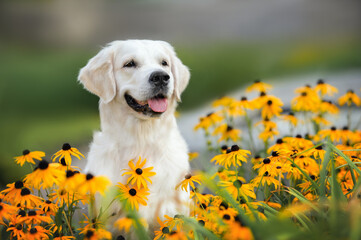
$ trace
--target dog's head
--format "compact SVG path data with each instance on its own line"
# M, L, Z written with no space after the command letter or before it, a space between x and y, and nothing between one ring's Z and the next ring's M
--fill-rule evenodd
M188 68L178 59L172 46L166 42L162 41L140 40L128 40L126 41L115 41L109 44L104 48L81 69L79 74L78 79L88 91L99 96L102 103L107 104L113 101L117 101L131 109L133 113L142 118L147 117L155 117L159 116L167 111L169 105L175 105L175 101L180 101L180 96L188 83L190 75Z

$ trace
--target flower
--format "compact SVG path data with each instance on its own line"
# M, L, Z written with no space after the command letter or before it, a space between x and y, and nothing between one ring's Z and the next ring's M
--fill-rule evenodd
M253 189L253 185L251 184L246 184L242 183L242 181L236 178L232 181L221 181L220 180L219 185L225 188L235 199L239 196L241 196L246 199L249 199L246 197L250 197L254 199L256 198L256 196Z
M274 116L279 116L282 111L281 105L282 107L283 105L283 104L281 100L275 97L269 96L267 96L265 100L265 104L262 104L262 110L261 114L263 119L267 118L270 119Z
M215 135L221 133L221 137L219 138L218 142L220 142L224 140L226 141L230 139L235 142L239 139L239 136L241 132L239 129L234 129L233 127L226 124L224 124L215 129L214 133L213 131L213 135Z
M223 97L214 101L212 104L212 107L216 107L220 106L227 107L231 106L236 100L233 98L225 96L226 97Z
M52 222L52 219L48 216L42 216L40 211L30 210L29 210L27 215L25 219L24 219L26 224L29 225L36 224L40 225L42 223L48 223Z
M22 189L19 198L20 199L14 199L15 206L16 205L20 204L20 206L28 208L32 208L40 206L42 204L42 200L39 197L32 195L30 190L28 190L30 189L25 187L23 188Z
M273 184L276 188L280 185L280 184L279 180L275 179L275 176L271 176L267 171L262 175L259 175L253 179L252 179L251 183L255 186L258 186L260 183L263 187L265 184L268 185L268 186Z
M194 127L194 130L199 130L197 129L201 128L207 131L209 128L209 127L213 126L218 123L222 121L224 119L219 114L215 112L211 112L205 117L201 117L198 124Z
M306 88L304 91L302 91L300 95L294 98L291 102L291 106L294 111L309 111L316 112L321 101L319 97L314 90Z
M7 185L8 188L2 191L1 190L1 194L4 194L3 200L11 203L14 204L14 200L20 198L21 191L23 187L27 187L29 186L22 181L17 181L15 182Z
M17 224L15 225L10 225L7 229L6 231L11 231L11 236L14 238L19 240L26 239L26 236L23 230L23 225L21 224Z
M266 142L267 141L270 139L273 140L274 138L274 136L279 135L279 131L278 133L277 129L271 128L265 128L264 131L259 134L259 138Z
M160 226L159 230L158 231L154 231L155 237L153 240L163 239L167 237L169 234L171 230L172 229L170 229L166 226L165 222L161 221L159 217L158 216L157 220Z
M194 159L198 158L199 154L198 152L190 152L188 153L189 161L195 160Z
M178 189L181 185L181 189L184 191L188 192L188 185L190 185L194 190L195 186L194 183L196 183L200 184L201 177L200 175L192 176L191 174L187 174L186 176L185 174L185 179L179 184L177 185L175 189Z
M19 166L23 166L25 162L28 162L32 164L35 164L34 159L38 160L42 160L40 159L45 156L45 153L41 151L32 151L32 152L26 149L26 150L23 151L23 155L14 158L16 163L19 164L21 165Z
M327 84L322 80L324 79L319 79L316 86L315 85L314 89L316 92L320 92L322 97L323 96L326 95L333 96L333 94L338 92L338 89L335 87L329 84Z
M139 204L146 206L147 204L146 200L148 200L146 196L149 195L149 190L148 188L144 188L130 187L121 183L118 183L118 185L120 192L118 196L117 197L121 200L125 201L125 205L129 208L138 210L139 208Z
M78 188L78 192L82 195L84 195L88 193L91 195L95 195L96 191L103 195L105 191L111 184L110 180L107 177L103 176L94 176L93 174L89 173L87 175L83 174L79 175L82 176L83 180L79 185Z
M146 163L146 159L145 158L143 162L141 162L141 158L140 156L135 166L133 160L128 162L128 166L132 169L131 170L122 174L122 176L125 175L132 175L127 179L127 184L136 184L138 188L142 187L147 188L147 182L153 183L152 182L149 177L156 175L156 173L151 171L154 167L143 168Z
M297 126L298 120L295 116L293 112L290 112L286 115L282 115L281 118L286 121L287 121L293 125L293 126Z
M251 86L247 87L246 92L249 92L257 90L257 91L262 92L266 92L271 89L272 89L272 86L269 84L262 82L259 80L255 80L253 84Z
M93 228L87 228L80 232L80 234L84 235L84 240L90 240L107 239L112 239L112 236L110 232L104 229L100 228L97 229Z
M55 167L59 164L54 163L50 164L45 160L41 160L33 172L27 175L26 176L24 180L27 183L31 186L37 189L43 188L44 189L52 187L54 185L59 185L63 180L63 172Z
M251 153L250 151L246 150L241 150L238 145L233 145L230 150L226 153L217 155L211 159L211 162L214 162L214 160L216 164L221 165L228 169L228 168L232 166L232 165L236 167L242 165L242 162L247 162L247 158Z
M131 227L136 225L136 222L134 218L127 216L125 217L119 218L114 224L115 227L121 231L129 232L129 231ZM139 219L141 224L145 227L147 226L146 220L144 219Z
M81 159L80 157L81 155L84 159L84 155L80 153L78 149L71 147L72 146L68 143L64 143L61 150L57 152L52 156L52 160L54 161L59 158L59 162L63 157L65 159L66 165L71 166L72 159L71 156L74 156L80 160Z
M13 206L0 202L0 225L5 223L3 221L4 219L9 220L12 214L13 215L17 210L17 208Z
M338 99L339 104L342 106L346 104L348 105L346 106L351 106L352 102L353 103L357 106L360 106L361 104L361 99L355 94L353 90L348 90L346 94L342 96Z
M51 233L49 231L40 226L35 226L33 227L29 226L27 236L26 234L26 239L29 240L42 240L49 239L49 236L47 236Z
M43 203L40 208L41 210L40 214L46 214L48 216L53 215L51 216L55 216L59 208L58 207L58 206L51 201L49 200L45 200L47 201L43 201Z
M336 142L340 141L341 137L341 131L335 128L337 127L333 126L329 129L320 130L318 133L319 136L323 139L327 137L328 137L332 140L330 141Z

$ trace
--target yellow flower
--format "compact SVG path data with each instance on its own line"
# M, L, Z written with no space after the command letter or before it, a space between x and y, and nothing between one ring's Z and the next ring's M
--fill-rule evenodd
M25 187L23 188L22 189L19 198L20 199L14 199L15 206L16 205L20 204L21 207L32 208L34 208L39 206L42 204L42 200L39 197L32 195L30 190L28 190L30 189Z
M236 101L234 104L236 107L242 109L243 111L247 109L252 110L256 107L254 106L253 102L248 100L247 97L242 97L240 101Z
M16 163L19 164L21 165L19 166L23 166L25 162L28 162L32 164L35 164L34 159L39 160L41 160L45 155L45 153L41 151L35 151L31 152L28 150L24 150L22 156L19 156L14 158Z
M24 181L31 186L37 189L43 188L44 189L53 187L53 185L59 185L63 180L64 179L62 171L57 169L56 166L59 164L55 163L49 164L46 160L42 160L34 170L33 172L29 174L25 177Z
M18 181L7 185L8 188L2 191L1 192L0 194L2 194L4 195L2 199L13 204L14 204L15 199L19 199L20 197L21 191L23 187L27 187L29 186L22 181Z
M259 80L256 80L251 86L247 87L246 92L249 92L257 90L257 91L262 92L266 92L271 89L272 89L272 86L270 84L264 83Z
M162 222L158 216L157 220L160 227L158 231L154 231L155 237L153 240L163 239L167 237L169 234L171 229L168 228L165 224L165 222Z
M28 231L26 238L28 240L44 240L49 239L49 236L50 232L44 228L40 226L32 226L34 227L29 226Z
M229 151L227 153L223 154L216 155L215 157L211 159L211 162L215 161L216 164L221 165L228 169L228 168L232 166L232 165L236 167L242 165L242 162L247 162L247 158L251 153L250 151L246 150L241 150L238 145L233 145Z
M294 115L293 111L292 113L291 111L290 113L286 115L282 115L281 118L286 121L287 121L293 125L293 126L297 126L298 120Z
M108 231L104 229L100 228L96 229L94 228L87 228L80 232L80 234L84 235L84 240L96 240L105 239L109 240L112 239L112 234Z
M320 125L326 125L324 126L329 125L332 123L330 122L324 118L320 115L318 115L312 118L312 120L316 123Z
M330 141L336 142L340 141L341 137L341 131L337 129L334 126L329 129L320 130L318 133L319 136L323 139L327 137L328 137L332 140Z
M138 210L139 208L139 204L146 206L147 204L146 200L148 200L146 196L149 195L149 189L147 188L140 188L140 189L136 187L135 186L131 188L127 186L120 183L118 183L117 187L118 186L120 191L119 195L117 197L121 200L125 201L125 206L129 208Z
M323 113L338 114L339 112L339 110L337 106L330 101L322 100L320 106L319 105L319 110L322 114Z
M40 211L30 210L29 210L25 220L25 223L28 225L36 224L39 225L42 223L48 223L52 222L52 221L51 217L47 216L42 216Z
M259 134L259 138L263 140L264 141L268 141L269 139L273 140L274 138L274 136L279 135L279 133L276 129L272 128L267 129L267 127L264 131Z
M15 225L11 224L7 229L6 231L11 231L11 234L12 238L10 239L15 239L22 240L26 239L26 236L23 229L23 224L17 224Z
M239 136L241 132L239 129L234 129L233 127L226 124L224 124L215 129L214 133L213 131L213 135L215 135L221 133L221 137L219 138L218 142L220 142L224 140L226 141L230 139L235 142L240 138Z
M235 180L231 182L229 181L220 181L219 184L220 186L225 188L236 200L238 196L241 196L247 200L248 198L246 197L250 197L254 199L256 198L256 196L253 189L253 185L249 184L246 184L242 183L242 181L238 179L233 179Z
M213 126L217 123L221 122L224 119L219 114L215 112L211 112L205 117L201 117L199 122L194 128L195 131L201 128L207 131L209 127Z
M128 217L123 217L118 219L114 224L115 227L121 231L129 232L131 227L134 226L136 226L136 222L133 218L126 216ZM143 218L139 219L140 223L144 226L142 227L147 227L147 223L145 219L144 220Z
M261 114L263 119L267 118L270 119L274 116L279 116L282 111L281 105L282 107L283 105L283 104L281 100L275 97L269 96L268 95L265 102L266 103L262 105L262 110Z
M181 189L184 191L188 192L188 185L190 185L194 190L195 186L194 183L196 183L200 184L201 177L200 175L192 176L191 174L187 174L185 177L185 178L181 183L177 185L175 189L178 189L181 185Z
M236 100L233 98L225 96L226 97L223 97L214 101L212 104L212 107L216 107L220 106L227 107L231 106Z
M197 158L198 158L199 154L198 152L190 152L189 154L188 152L189 160L190 161L191 161Z
M338 99L340 105L342 106L346 104L348 105L346 106L351 106L352 102L353 103L357 106L360 106L361 104L361 99L355 94L353 90L348 90L346 94L342 96Z
M52 160L54 161L59 158L59 162L62 158L64 158L66 165L71 166L72 160L71 156L74 156L80 160L81 159L80 157L81 155L84 159L84 155L80 153L78 149L71 147L72 146L68 143L64 143L61 150L57 152L52 156Z
M316 92L320 92L322 97L323 96L326 95L333 96L333 94L338 92L338 89L335 87L329 84L327 84L321 79L319 79L316 86L315 85L314 89Z
M12 215L16 213L17 209L16 207L0 202L0 225L4 224L4 219L7 220L9 220Z
M263 187L265 184L269 186L273 184L276 188L280 185L280 184L279 180L275 179L275 176L271 176L267 171L262 175L259 175L253 179L252 180L251 182L253 186L257 187L261 184Z
M318 108L321 101L318 95L311 89L302 91L300 95L294 98L291 102L291 106L294 111L309 111L316 112Z
M83 177L83 180L78 187L78 192L83 195L89 193L90 195L94 195L97 191L98 192L103 195L105 191L111 184L110 180L107 177L103 176L94 176L93 174L89 173L85 175L83 174L80 175Z
M151 183L153 183L152 182L149 177L156 175L156 173L151 171L154 167L143 168L146 163L146 159L145 158L143 162L141 162L141 158L140 156L135 166L133 160L128 162L128 166L132 169L131 170L122 174L122 176L125 175L132 175L127 179L127 184L136 184L138 188L142 187L147 188L147 181Z

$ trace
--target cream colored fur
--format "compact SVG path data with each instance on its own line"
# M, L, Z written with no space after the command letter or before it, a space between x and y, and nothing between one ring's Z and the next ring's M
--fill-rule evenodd
M180 183L190 170L187 152L187 146L178 129L174 113L181 94L187 85L190 75L188 70L177 57L172 47L168 43L161 41L141 40L113 41L91 59L85 67L81 69L78 79L86 89L100 97L99 107L101 124L101 131L95 133L91 145L85 172L94 174L107 176L114 184L119 182L126 184L127 176L122 176L122 169L127 169L129 160L140 158L147 159L146 167L153 166L156 173L151 179L153 183L149 185L150 193L148 197L147 206L140 206L139 213L141 217L145 218L151 228L156 222L157 215L162 218L166 214L172 217L176 214L188 214L188 209L184 204L189 200L189 193L179 190L175 190L176 185ZM145 101L151 88L148 82L149 77L152 72L161 70L169 73L168 109L159 118L149 117L135 111L127 105L123 95L127 92L138 100ZM122 67L131 59L135 59L139 66L131 69ZM119 206L113 206L109 215L115 213L114 219L120 216L122 212ZM159 63L164 58L170 66L163 66Z

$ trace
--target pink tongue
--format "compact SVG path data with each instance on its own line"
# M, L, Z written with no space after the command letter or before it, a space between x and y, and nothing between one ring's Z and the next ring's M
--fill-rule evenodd
M148 100L149 107L155 112L165 112L167 109L167 99L165 98L153 98Z

